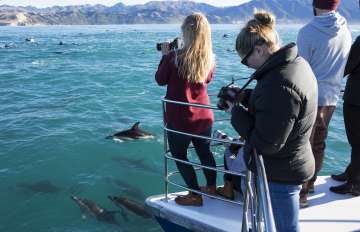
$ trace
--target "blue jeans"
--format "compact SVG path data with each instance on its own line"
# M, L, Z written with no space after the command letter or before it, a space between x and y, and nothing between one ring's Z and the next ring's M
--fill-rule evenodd
M278 232L299 232L300 230L298 221L299 213L299 196L301 185L293 185L285 184L274 182L268 182L271 201L273 211L276 227Z

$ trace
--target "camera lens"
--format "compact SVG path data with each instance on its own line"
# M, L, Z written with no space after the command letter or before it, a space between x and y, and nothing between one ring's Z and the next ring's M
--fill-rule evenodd
M217 107L221 110L225 110L229 107L228 106L225 100L221 98L220 98L217 104Z
M156 46L157 51L161 51L161 43L157 43Z

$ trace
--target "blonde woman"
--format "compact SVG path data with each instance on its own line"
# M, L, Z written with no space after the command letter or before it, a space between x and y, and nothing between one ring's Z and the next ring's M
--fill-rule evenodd
M162 58L155 76L156 81L160 86L167 85L166 99L190 103L205 104L210 104L207 92L207 86L211 80L214 72L214 57L212 49L211 30L208 21L204 15L200 13L194 13L186 17L181 27L184 45L181 49L173 51L169 51L169 43L162 44ZM205 136L211 136L212 125L214 120L214 116L212 110L208 109L170 104L166 104L166 110L165 119L169 128L180 131ZM187 156L187 149L191 141L194 146L201 163L208 166L215 167L216 165L213 155L210 150L210 141L193 137L168 132L168 139L170 151L174 157L188 161ZM195 169L191 166L177 162L176 164L187 186L192 189L200 190L196 176ZM202 206L202 197L194 192L189 192L189 194L184 196L178 196L174 201L181 205L185 205ZM204 174L208 185L201 190L212 194L216 194L216 172L204 169Z
M299 195L301 184L313 177L315 167L309 138L315 121L317 109L317 85L315 77L310 66L303 58L299 56L296 44L291 43L281 48L275 27L275 18L272 14L265 11L259 11L254 14L253 19L249 20L238 36L236 42L236 49L241 59L241 63L256 70L253 76L257 81L255 88L239 96L241 104L231 107L231 123L236 130L246 141L244 148L245 159L251 170L253 168L251 154L254 148L263 156L269 187L270 194L277 231L282 232L299 231L298 219L299 205Z

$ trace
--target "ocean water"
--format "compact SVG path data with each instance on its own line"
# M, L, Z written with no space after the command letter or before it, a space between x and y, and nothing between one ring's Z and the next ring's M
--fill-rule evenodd
M71 194L87 198L110 210L119 209L107 199L107 195L120 195L142 203L146 196L163 193L163 142L161 98L165 92L165 88L156 86L154 75L161 56L155 49L155 43L171 39L179 35L179 25L110 25L103 26L0 27L0 207L0 231L22 232L27 231L41 232L114 231L162 231L152 219L145 219L128 212L128 221L117 215L120 226L106 224L90 218L83 219L78 206L70 198ZM209 89L210 94L215 95L220 87L230 82L232 78L248 77L253 71L242 66L234 48L234 42L241 25L213 25L213 42L217 65L215 77ZM342 101L340 101L331 122L327 143L325 164L321 173L325 175L342 171L349 160L349 148L344 129L342 113ZM108 135L128 127L140 120L140 126L155 135L155 139L119 143L103 138ZM278 29L284 45L295 40L299 25L279 25ZM38 181L49 181L54 188L47 189L48 194L27 188ZM228 122L216 123L214 127L235 135ZM214 151L218 164L222 162L221 148ZM354 38L360 29L358 25L351 27ZM217 112L216 118L228 118L227 113ZM30 37L34 38L34 43L24 41ZM212 95L212 103L216 104L216 97ZM10 49L4 46L10 43ZM65 45L59 46L61 40Z

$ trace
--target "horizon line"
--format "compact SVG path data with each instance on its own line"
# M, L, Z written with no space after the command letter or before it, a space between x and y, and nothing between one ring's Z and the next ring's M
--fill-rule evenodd
M80 4L60 5L56 5L56 4L49 6L43 6L43 7L32 5L17 5L5 4L1 4L1 0L0 3L0 7L3 6L18 7L22 7L26 8L27 7L31 7L41 9L49 8L54 7L58 7L77 6L84 6L88 5L92 6L96 6L98 5L108 7L112 7L119 4L122 4L128 7L128 6L145 5L151 2L171 2L169 1L176 2L192 2L198 4L204 4L209 5L214 7L223 8L238 6L245 4L253 0L243 0L244 2L237 5L231 5L221 6L213 5L209 3L201 2L197 2L190 0L172 0L168 1L164 0L153 0L142 4L141 3L135 4L127 4L120 2L116 3L113 5L105 5L100 3L94 4L90 3Z

